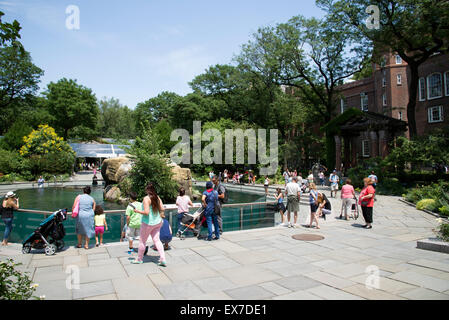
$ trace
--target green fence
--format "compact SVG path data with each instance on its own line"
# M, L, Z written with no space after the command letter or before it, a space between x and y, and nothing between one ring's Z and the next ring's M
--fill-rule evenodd
M275 202L252 202L254 203L224 204L222 209L223 227L224 232L229 231L243 230L259 228L272 227L275 225ZM52 212L35 210L22 209L14 213L13 228L8 241L15 243L21 243L36 229L43 220L52 214ZM104 236L104 242L116 242L120 240L122 230L126 221L125 210L105 210L109 231L105 231ZM76 243L75 220L70 217L64 223L66 234L64 240L67 245L73 245ZM177 209L167 206L165 212L166 217L169 221L172 227L173 234L177 233ZM3 239L4 225L2 222L0 229L1 235ZM192 214L199 208L195 207L190 210ZM206 230L201 231L206 233Z

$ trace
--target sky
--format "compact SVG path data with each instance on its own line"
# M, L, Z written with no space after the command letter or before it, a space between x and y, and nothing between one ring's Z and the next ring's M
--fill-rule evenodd
M234 56L239 53L241 45L246 43L259 27L285 22L291 17L299 14L309 17L321 17L324 13L315 6L315 0L228 0L224 1L208 0L130 0L126 1L102 0L67 1L63 0L0 0L0 10L6 13L2 20L9 22L15 19L22 25L21 42L30 53L34 64L46 72L41 79L41 92L49 82L55 82L64 77L75 79L81 84L92 89L98 99L114 97L132 109L140 102L146 101L164 91L171 91L183 96L191 91L188 82L212 65L231 63ZM74 21L74 11L66 11L69 5L75 5L79 10L79 29L70 28Z

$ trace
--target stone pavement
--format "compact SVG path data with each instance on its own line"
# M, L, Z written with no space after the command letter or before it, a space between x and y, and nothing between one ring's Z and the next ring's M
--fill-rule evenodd
M114 243L88 250L71 247L50 257L42 253L21 254L19 244L0 248L0 260L10 257L23 264L20 269L30 273L34 282L40 284L35 295L45 295L46 299L292 299L380 299L449 299L449 255L417 249L415 240L434 236L432 230L437 224L434 217L413 208L399 201L397 197L376 196L378 200L375 204L373 230L362 229L363 219L347 221L335 219L339 212L340 199L331 199L334 214L325 221L320 220L321 229L275 227L224 233L220 240L210 242L189 238L182 240L174 238L171 250L166 252L168 267L157 267L158 254L152 250L141 265L133 265L129 262L138 254L128 255L126 243ZM66 280L69 275L66 271L78 269L80 282L79 289L67 289ZM325 240L309 242L293 240L291 236L299 233L310 233L323 235ZM300 223L308 222L309 207L301 204ZM370 270L378 270L379 277L377 283Z

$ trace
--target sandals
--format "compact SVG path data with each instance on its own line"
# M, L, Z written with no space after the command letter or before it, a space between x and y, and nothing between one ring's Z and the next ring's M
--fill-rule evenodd
M75 248L79 248L83 247L79 244L75 246L77 247Z

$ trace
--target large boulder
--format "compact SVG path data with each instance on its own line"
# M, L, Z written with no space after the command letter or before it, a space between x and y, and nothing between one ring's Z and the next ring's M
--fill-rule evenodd
M192 196L192 179L191 172L189 168L183 168L174 163L170 163L169 166L170 167L173 174L173 175L172 179L178 183L179 187L184 187L185 190L187 195Z
M105 159L102 164L101 172L104 182L105 180L106 185L117 184L125 178L129 173L132 167L132 163L130 159L126 157L119 157L115 158Z

